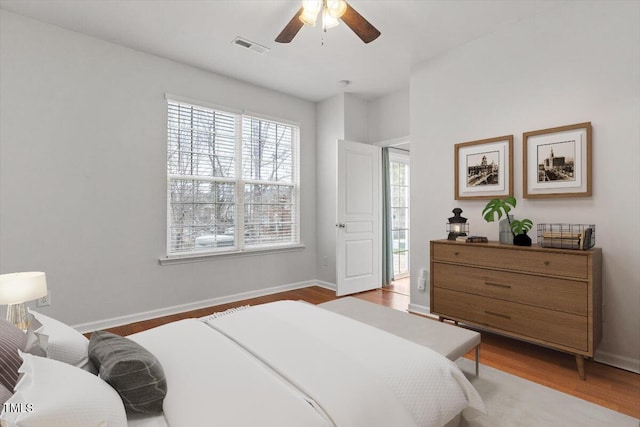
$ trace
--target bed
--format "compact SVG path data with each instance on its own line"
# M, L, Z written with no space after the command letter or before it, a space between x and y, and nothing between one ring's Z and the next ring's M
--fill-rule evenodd
M484 406L480 396L454 363L426 347L344 316L307 303L296 301L279 301L218 314L202 319L185 319L132 335L126 338L148 351L162 367L167 387L162 403L162 413L154 415L129 413L123 425L134 427L187 427L210 425L241 426L423 426L441 426L454 422L463 409L470 408L483 412ZM116 426L123 418L116 418L110 425Z

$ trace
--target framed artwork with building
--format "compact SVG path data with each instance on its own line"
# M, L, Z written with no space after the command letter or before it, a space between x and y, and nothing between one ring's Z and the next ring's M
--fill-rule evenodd
M523 133L523 198L586 197L591 196L591 122L576 124L528 132Z
M499 137L455 144L455 159L454 163L455 177L455 200L470 199L489 199L513 195L513 134Z

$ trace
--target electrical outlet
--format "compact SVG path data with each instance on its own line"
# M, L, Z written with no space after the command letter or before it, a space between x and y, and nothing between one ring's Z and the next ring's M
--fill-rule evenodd
M323 258L323 267L328 267L328 258L329 257L325 256Z
M427 275L428 274L425 268L422 269L420 269L420 272L418 280L418 284L417 286L419 291L425 291L426 289Z
M48 291L47 295L44 296L36 300L36 305L37 307L41 307L50 306L51 304L51 291Z

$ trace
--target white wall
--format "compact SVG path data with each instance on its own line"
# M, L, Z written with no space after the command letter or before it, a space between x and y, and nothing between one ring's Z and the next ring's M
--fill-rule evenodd
M370 126L368 118L369 114L369 102L352 94L344 94L344 101L345 105L344 110L345 139L356 142L369 143L369 126Z
M370 101L365 100L353 94L343 93L318 103L317 112L317 126L318 130L317 145L317 210L318 279L328 285L335 285L337 280L336 273L336 235L335 226L337 214L337 141L341 139L365 143L371 143L394 140L408 141L409 127L409 95L408 90L403 89Z
M368 140L372 143L396 140L403 138L408 138L410 131L410 98L409 86L390 93L369 102L368 107Z
M315 104L98 40L0 10L0 272L39 270L46 271L53 304L40 310L72 324L108 318L316 279L316 109ZM165 254L166 195L166 92L235 108L245 109L301 123L301 237L307 249L285 253L228 258L187 264L160 266L157 260Z
M317 112L317 202L318 209L317 218L317 229L318 279L327 285L334 286L337 280L336 275L336 231L335 227L337 215L337 140L347 140L368 143L368 132L369 102L352 94L342 93L318 103Z
M429 304L428 292L417 292L418 269L429 265L428 241L445 237L445 222L453 208L459 205L470 220L470 232L497 240L497 224L483 222L481 211L487 201L455 201L453 183L454 143L509 134L514 134L515 195L518 200L515 216L531 218L534 222L596 223L597 245L603 249L604 337L595 358L633 370L640 370L640 219L640 66L640 6L638 2L575 2L568 6L506 27L413 69L410 88L412 149L411 156L412 243L411 247L412 305L426 308ZM522 198L522 132L590 121L593 127L593 198L529 200Z
M321 102L317 106L317 149L316 158L317 180L316 186L317 202L317 231L318 279L330 285L336 285L336 232L335 228L337 204L337 141L345 138L345 107L344 94L340 94Z

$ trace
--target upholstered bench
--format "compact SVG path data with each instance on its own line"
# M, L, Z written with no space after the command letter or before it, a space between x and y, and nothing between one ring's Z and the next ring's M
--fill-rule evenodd
M476 376L478 375L479 363L479 347L481 340L480 333L452 325L440 322L390 308L352 297L345 297L321 304L318 306L373 326L427 347L443 355L453 361L475 348Z

